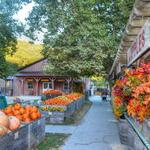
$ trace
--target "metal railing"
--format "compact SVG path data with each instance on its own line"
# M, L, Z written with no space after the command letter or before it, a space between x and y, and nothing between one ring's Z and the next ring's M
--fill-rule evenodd
M135 132L141 141L147 149L148 150L150 150L150 142L148 142L145 138L139 131L132 121L131 120L126 114L125 117L125 118L131 126L132 128Z

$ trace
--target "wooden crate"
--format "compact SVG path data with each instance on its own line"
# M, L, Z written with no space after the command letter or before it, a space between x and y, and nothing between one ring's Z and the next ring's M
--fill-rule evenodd
M28 129L29 125L25 125L16 130L7 134L4 136L0 137L0 150L21 150L19 149L23 150L27 150L28 148Z
M29 142L28 147L28 149L30 149L37 146L43 139L44 141L45 135L45 117L41 117L41 118L29 124L28 131L28 144Z

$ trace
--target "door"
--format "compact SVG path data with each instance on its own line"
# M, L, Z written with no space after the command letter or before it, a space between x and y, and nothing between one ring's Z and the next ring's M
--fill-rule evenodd
M47 90L52 89L52 83L50 82L43 82L43 92Z

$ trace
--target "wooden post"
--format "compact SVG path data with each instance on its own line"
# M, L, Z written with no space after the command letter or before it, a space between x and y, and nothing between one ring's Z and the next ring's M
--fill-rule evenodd
M39 80L40 80L38 77L36 80L35 78L36 84L36 96L40 95L39 94L38 90L39 91L38 89L39 85Z
M49 78L52 83L52 89L56 88L54 86L54 81L57 79L55 78Z
M69 78L66 80L68 84L68 92L70 92L70 83L72 79L70 78Z
M23 96L24 94L24 79L21 79L21 86L22 92L21 92Z

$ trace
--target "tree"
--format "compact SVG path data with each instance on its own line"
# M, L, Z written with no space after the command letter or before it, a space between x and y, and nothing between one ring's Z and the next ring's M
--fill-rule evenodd
M43 54L49 58L49 64L47 68L47 71L54 74L70 75L74 77L85 76L90 76L100 74L104 74L108 73L113 62L113 61L121 35L125 27L131 9L133 4L134 0L128 0L124 1L116 0L101 0L97 1L93 0L72 0L68 1L62 0L39 0L34 0L36 4L33 10L28 19L30 27L28 31L30 37L35 38L35 33L38 31L45 31L44 46Z
M0 63L1 61L0 70L0 78L6 78L8 74L9 68L8 63L7 63L5 58L6 54L13 54L14 51L15 53L16 45L17 41L16 38L18 35L19 32L20 34L23 30L21 29L23 29L21 25L17 20L13 19L13 15L20 9L21 9L22 4L24 4L30 2L29 0L0 0Z

